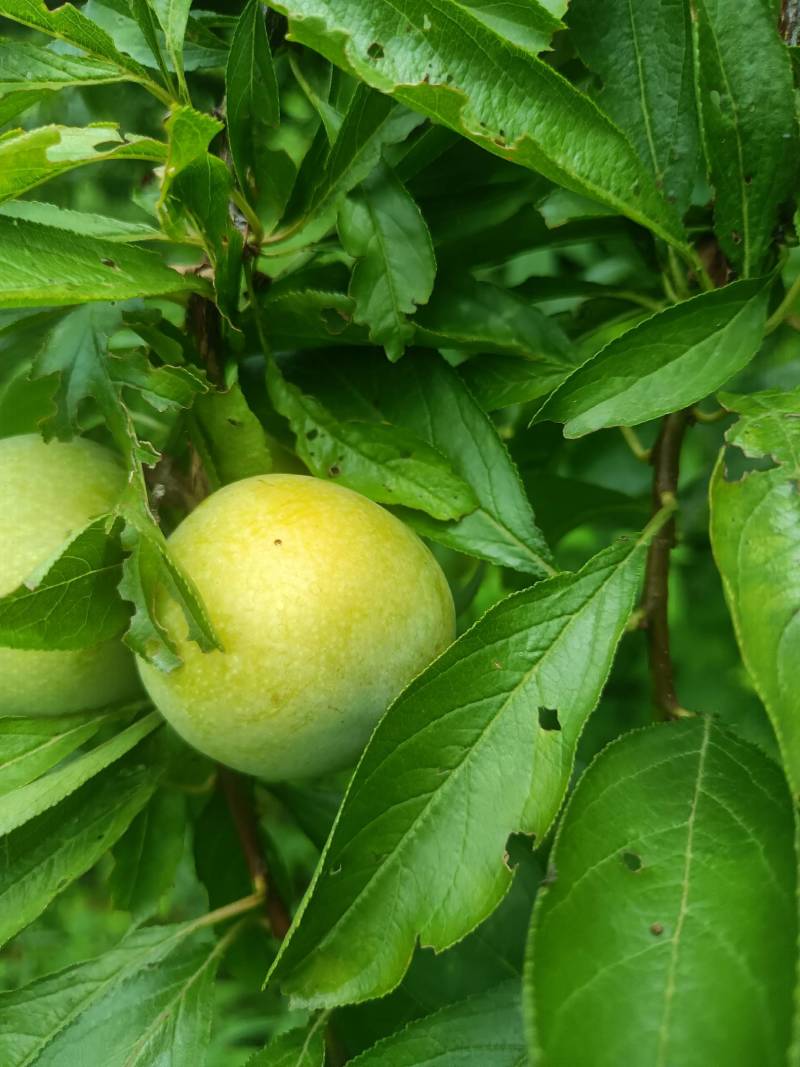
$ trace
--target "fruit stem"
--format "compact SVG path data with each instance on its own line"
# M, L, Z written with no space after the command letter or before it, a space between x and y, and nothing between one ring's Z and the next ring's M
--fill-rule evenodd
M670 649L668 605L670 554L675 542L675 519L673 513L653 537L648 551L642 612L642 624L647 632L649 663L655 712L660 721L684 717L687 713L680 704L675 691L674 672ZM650 458L653 468L652 497L653 515L657 514L665 507L675 508L680 464L680 454L685 432L693 417L689 409L668 414L664 419Z
M219 783L224 795L239 838L240 845L248 868L255 893L262 898L265 913L271 932L276 939L283 940L291 924L291 916L287 907L270 878L266 858L263 851L256 814L240 775L226 767L219 766Z

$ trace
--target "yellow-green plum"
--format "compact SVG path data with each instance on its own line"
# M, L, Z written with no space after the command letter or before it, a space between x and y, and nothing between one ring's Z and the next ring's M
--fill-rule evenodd
M187 628L177 605L165 599L160 605L160 618L177 642L184 665L167 674L140 660L141 677L155 704L187 742L222 763L269 780L311 777L344 767L355 759L386 706L454 637L454 605L446 580L431 552L399 519L358 493L324 480L293 474L272 474L248 478L224 487L203 501L172 534L169 545L175 559L195 582L224 650L205 653L187 638Z
M125 486L125 472L113 453L89 440L77 438L70 442L45 442L39 435L31 434L0 439L0 596L7 595L54 557L90 520L110 509ZM118 639L76 650L25 650L0 648L0 716L46 716L92 710L134 694L138 689L133 655Z

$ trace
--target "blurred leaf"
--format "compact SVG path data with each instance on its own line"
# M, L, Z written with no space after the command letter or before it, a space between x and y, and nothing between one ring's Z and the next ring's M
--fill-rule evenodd
M275 975L297 1003L310 1007L330 1007L382 995L392 989L407 970L415 940L441 950L457 941L491 913L507 891L511 875L502 858L509 833L520 829L541 839L553 821L566 791L579 735L600 694L641 581L647 536L616 545L595 557L578 573L559 575L501 601L405 690L377 726L356 770L310 892L276 962Z
M791 196L797 174L798 151L797 122L792 94L793 81L789 53L778 32L777 14L769 3L758 3L749 8L745 19L736 0L698 0L692 13L695 38L697 92L709 175L714 191L715 231L725 255L745 278L756 274L763 268L781 202Z
M232 159L241 188L257 202L261 176L261 154L262 140L280 121L278 85L266 30L264 8L259 0L248 0L239 18L232 41L226 69L226 110L228 137Z
M603 752L582 778L570 802L552 854L553 877L539 896L534 914L526 984L533 1057L537 1062L579 1063L585 1055L587 1033L592 1035L592 1063L598 1067L616 1067L621 1063L671 1063L701 1067L711 1062L746 1067L756 1063L783 1064L790 1038L797 915L795 895L796 872L791 802L779 770L756 748L735 738L707 719L697 718L626 735ZM713 983L715 997L697 1011L697 984Z
M537 413L536 421L547 419L565 423L564 435L573 439L604 427L640 424L696 402L719 387L754 358L763 337L770 286L761 280L738 282L698 296L656 314L609 343L564 382Z
M524 484L531 498L535 502L538 522L549 541L554 544L569 531L586 524L609 523L636 530L645 523L650 510L650 501L631 496L601 485L567 477L538 472L523 476Z
M191 273L181 274L164 265L160 257L138 248L71 233L49 226L0 217L0 308L50 306L171 294L194 291L209 292L208 283Z
M691 26L689 8L679 0L664 3L659 0L611 0L598 6L589 0L573 0L568 11L571 36L584 62L603 82L597 101L620 128L629 135L641 159L650 167L668 202L675 204L681 213L687 208L699 166L699 135L694 94Z
M541 361L545 372L554 365L566 373L575 366L576 358L567 337L554 321L518 294L484 282L478 282L462 275L438 282L428 306L420 310L416 320L416 342L435 347L481 353L493 352L523 357L536 362Z
M424 1067L440 1060L450 1065L490 1064L494 1067L524 1067L528 1062L523 1026L519 980L511 980L489 991L442 1009L435 1014L416 1021L350 1061L356 1067Z
M119 945L101 956L40 979L16 991L0 994L0 1055L5 1067L59 1067L79 1059L106 1067L153 1067L156 1063L178 1067L197 1067L203 1060L208 1041L212 1008L214 975L229 938L215 943L198 930L198 921L178 925L152 926L133 930Z
M119 81L127 76L116 64L87 57L59 53L24 40L15 39L14 41L0 40L0 93L14 93L18 91L55 90L70 86L99 84Z
M344 200L340 209L338 227L343 246L357 261L353 270L349 293L354 302L354 321L369 327L371 341L385 347L388 358L394 360L401 357L415 330L406 317L414 314L418 305L426 303L432 292L436 266L432 243L424 220L416 204L392 170L386 164L379 164L354 195Z
M153 711L96 747L37 779L6 794L0 800L0 836L6 835L43 812L59 803L132 749L144 738L164 722L158 712Z
M192 0L148 0L152 7L164 32L166 43L166 48L175 70L178 74L179 82L183 82L183 44Z
M416 351L394 366L383 360L341 353L334 359L310 360L302 366L301 386L307 385L339 419L379 420L376 425L387 423L421 439L443 456L477 496L479 507L455 522L437 521L417 511L404 512L402 517L423 535L460 551L540 577L553 572L550 551L538 527L515 468L490 419L472 397L455 371L434 354Z
M120 578L122 557L119 539L107 530L109 516L102 516L80 531L63 549L57 559L48 561L46 568L29 577L16 589L0 599L0 646L10 648L45 649L76 649L88 647L117 636L124 630L128 621L129 611L118 595L116 588Z
M322 1067L325 1060L324 1028L321 1024L322 1020L317 1019L307 1028L298 1028L279 1035L272 1040L269 1045L247 1061L246 1067Z
M298 455L317 476L335 480L381 503L406 505L411 508L422 509L441 519L457 517L476 508L477 500L470 486L452 468L446 457L404 427L351 420L340 420L317 400L286 380L272 359L267 363L267 383L271 400L276 410L288 419L296 438Z
M96 711L81 715L60 716L52 718L0 718L0 797L22 788L68 756L110 722L130 711L137 711L141 708L134 704L124 708Z
M785 768L795 799L800 795L800 720L797 715L798 667L800 658L800 498L796 481L786 469L750 472L737 481L726 481L724 459L722 454L712 477L710 488L712 545L743 660L768 711L779 744Z
M669 241L680 244L683 237L676 217L664 202L624 135L582 94L546 64L492 33L463 3L446 0L435 10L421 0L404 7L402 32L398 32L397 11L388 0L374 0L366 10L357 0L286 0L276 6L289 16L291 38L316 50L368 84L456 130L488 150L527 167L568 188L606 203Z
M309 152L300 171L292 198L287 209L287 224L275 236L281 252L307 245L320 238L333 227L340 202L345 195L368 176L380 160L383 147L403 140L422 120L420 116L396 104L390 99L360 83L352 98L335 142L328 151L326 138L319 142L319 152Z
M25 200L11 200L0 204L0 216L33 222L84 235L110 241L127 242L147 240L164 240L165 236L161 231L144 223L132 223L91 213L77 211L47 203Z
M133 10L128 4L128 0L87 0L83 8L84 14L111 36L119 49L135 59L146 68L160 68L159 58L154 54L152 43L148 39L151 34L143 32L141 20L137 21L132 16ZM195 16L189 15L186 36L183 43L182 63L184 71L224 68L228 52L227 46L222 39L205 27L199 18L201 11L196 11ZM155 44L167 66L173 69L169 56L164 57L167 47L166 37L160 27L155 26ZM139 15L144 4L149 4L149 0L136 0L135 7ZM152 23L156 21L152 14Z
M184 849L187 822L186 797L176 790L162 788L156 791L148 805L139 813L113 849L114 865L109 881L109 889L115 907L130 911L135 922L148 918L156 911L163 895L174 886L177 868Z
M53 94L47 90L16 90L0 96L0 126L5 125L18 115L46 100Z
M787 476L800 478L800 387L792 390L759 392L751 395L719 394L718 398L725 408L740 415L740 419L725 433L727 442L740 448L748 457L769 457L784 468Z
M83 128L51 125L28 131L13 131L0 139L0 200L12 199L60 174L85 164L115 159L141 159L163 164L166 157L166 147L162 142L147 138L121 134L115 125L91 126ZM104 145L113 147L99 148Z
M196 442L201 450L204 468L216 487L244 478L269 472L272 468L272 458L263 426L249 407L238 383L234 382L227 390L210 392L195 401L192 413L197 432Z
M58 805L24 824L7 836L0 852L0 944L4 943L35 919L53 899L74 880L91 868L122 834L153 793L161 769L155 764L145 765L135 753L95 777Z

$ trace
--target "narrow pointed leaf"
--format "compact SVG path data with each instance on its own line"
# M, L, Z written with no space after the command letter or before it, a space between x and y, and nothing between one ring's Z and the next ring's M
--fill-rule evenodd
M166 235L159 230L145 223L135 223L86 212L72 210L48 203L26 200L11 200L0 204L0 216L33 222L87 236L123 243L150 240L166 240Z
M18 91L57 90L71 86L100 84L119 81L125 78L125 72L113 63L83 56L61 54L29 42L20 40L10 41L0 40L0 93L13 93Z
M426 303L432 292L436 268L433 248L426 224L415 202L391 169L385 164L379 166L352 197L344 201L339 216L339 235L346 250L357 259L348 292L354 301L354 318L357 323L368 325L372 342L384 346L388 357L393 360L400 358L415 332L409 319L420 304Z
M18 131L0 139L0 201L15 198L34 187L58 175L86 164L116 159L141 159L163 164L166 158L166 147L162 142L143 137L124 137L115 126L68 127L52 125L29 131Z
M161 769L154 765L144 766L133 754L94 778L60 804L19 827L6 837L0 853L0 944L4 943L35 919L53 899L75 879L91 868L122 834L153 792Z
M119 597L116 588L120 579L122 554L118 538L107 533L108 515L94 521L74 537L44 573L27 579L20 587L0 599L0 647L39 649L76 649L94 645L119 635L128 624L129 610Z
M115 907L130 911L135 922L151 916L157 909L163 896L174 886L177 868L184 850L187 822L186 797L176 790L165 788L157 791L148 805L137 816L113 849L114 867L109 880L109 888Z
M538 412L536 421L547 419L564 423L565 437L579 437L603 427L640 424L694 403L718 388L753 358L763 338L769 288L763 281L742 281L699 296L654 315L615 339L566 379Z
M122 942L102 955L37 980L17 990L0 994L0 1057L6 1067L51 1067L70 1062L102 1063L108 1067L148 1067L159 1062L175 1067L196 1067L204 1058L211 1012L212 981L224 941L216 946L205 931L198 931L196 923L135 928Z
M154 711L140 719L105 742L50 772L0 798L0 837L5 835L55 805L74 792L91 778L122 757L163 722L158 712Z
M738 481L726 480L724 455L719 461L710 485L712 545L743 659L770 716L778 741L786 772L795 798L800 797L800 718L797 713L797 696L800 683L800 494L795 479L783 468L748 473Z
M569 9L570 34L585 64L602 79L603 88L596 99L602 108L631 139L641 159L650 168L667 201L675 204L682 212L687 206L700 162L700 143L694 92L692 40L689 6L679 0L610 0L598 6L589 0L573 0Z
M406 972L416 940L440 950L456 942L490 914L508 889L511 873L502 860L507 838L516 829L543 837L554 819L568 786L577 740L600 695L640 583L645 557L644 540L620 543L597 555L576 574L563 574L501 601L408 687L380 722L355 772L313 884L273 972L296 1002L309 1006L334 1006L380 996L393 988Z
M551 855L552 875L536 901L525 990L534 1064L581 1063L590 1033L593 1067L634 1063L704 1067L710 1062L739 1067L785 1064L791 1028L797 917L792 805L780 770L757 749L702 718L625 735L603 752L582 778L570 802ZM712 987L715 994L697 1011L697 989Z
M337 480L381 503L406 505L411 508L422 509L441 519L455 518L473 510L477 504L477 498L468 484L453 469L446 457L403 427L340 419L331 413L317 400L286 380L271 359L267 368L267 382L273 405L289 422L296 437L298 454L312 471L319 476Z
M438 0L433 4L416 0L404 7L401 17L390 0L377 0L366 7L357 0L284 0L276 6L288 15L291 37L316 50L363 81L461 133L488 150L541 173L557 183L606 203L673 242L682 242L678 220L660 196L651 177L622 133L583 95L546 64L494 33L464 4L451 0Z
M208 283L192 274L181 274L165 266L160 257L142 249L63 231L54 227L0 217L0 308L11 308L65 305L194 291L209 293Z
M790 55L778 32L778 18L772 5L765 2L748 5L745 16L737 0L697 0L693 8L697 63L696 70L700 114L710 179L715 193L715 228L721 247L732 264L747 278L763 268L781 202L792 194L798 166L798 141Z
M354 1067L430 1067L443 1061L452 1067L476 1067L480 1064L490 1064L494 1067L525 1067L529 1059L523 1029L520 982L514 979L486 992L456 1003L411 1024L350 1061Z

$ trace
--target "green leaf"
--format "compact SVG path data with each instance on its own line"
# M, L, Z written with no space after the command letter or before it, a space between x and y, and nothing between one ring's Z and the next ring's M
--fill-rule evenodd
M699 167L700 145L693 79L692 39L689 7L679 0L665 3L655 0L608 0L600 6L588 0L573 0L569 12L570 36L586 65L601 78L603 87L597 99L601 107L631 139L639 155L653 173L667 201L676 205L681 213L687 208Z
M226 110L228 137L232 159L240 185L257 203L261 174L261 141L281 121L277 81L266 31L264 9L260 0L248 0L238 21L233 37L226 70Z
M255 475L269 472L272 468L272 457L263 426L250 408L237 382L233 382L227 390L210 392L195 401L192 412L196 433L195 442L201 452L204 469L215 487Z
M318 149L324 148L324 156L313 148L306 157L297 179L294 192L287 210L288 220L285 227L272 237L281 253L316 241L333 227L340 202L347 193L367 177L379 162L384 146L402 141L422 121L420 116L396 104L390 99L360 84L353 95L336 140L328 151L325 136L317 142Z
M80 1059L87 1063L101 1063L106 1067L150 1067L161 1063L176 1067L195 1067L204 1060L211 1020L214 973L228 942L227 936L215 944L198 931L199 921L190 923L134 929L118 945L101 956L36 980L18 990L0 994L0 1057L6 1067L56 1067Z
M343 292L312 288L298 288L273 293L269 291L260 303L265 332L277 349L296 348L316 348L328 345L353 344L368 345L369 341L367 330L352 323L353 300Z
M526 995L534 1063L579 1063L585 1055L587 1034L591 1034L592 1065L609 1067L628 1062L703 1067L712 1062L738 1067L784 1063L790 1038L797 920L792 808L780 771L758 749L699 718L626 735L603 752L579 783L567 810L551 856L553 875L537 900L530 940ZM715 995L698 1011L697 989L712 987Z
M153 792L160 770L155 765L144 766L134 753L98 775L57 806L30 820L8 835L0 852L0 944L6 942L36 918L67 885L91 868L122 834Z
M153 87L146 69L124 52L117 48L112 37L95 22L70 2L51 10L41 0L0 0L0 15L61 40L99 59L110 61L130 78Z
M165 124L169 137L164 182L162 186L161 201L165 200L169 192L172 181L188 166L206 155L210 142L223 128L223 123L208 114L195 110L187 105L173 110Z
M490 914L506 893L512 873L502 861L508 835L516 829L543 837L557 813L568 784L578 738L602 690L641 581L648 533L643 539L618 544L600 553L575 574L562 574L509 597L497 604L404 691L377 726L353 777L312 887L278 958L274 974L299 1005L326 1007L365 1000L391 991L407 969L416 939L439 951L456 942Z
M354 1067L427 1067L441 1061L451 1065L490 1064L494 1067L527 1067L528 1057L523 1028L519 980L511 980L487 992L444 1008L432 1015L416 1021L350 1061Z
M800 721L797 714L798 669L800 644L800 498L796 482L784 468L748 473L738 481L726 481L724 454L719 460L710 484L712 548L721 577L743 659L770 716L794 797L800 797Z
M123 325L123 310L118 305L94 303L77 307L57 320L35 358L33 378L59 374L59 383L56 397L57 413L44 424L45 432L65 438L80 427L83 404L89 399L95 400L116 442L124 454L139 454L149 462L154 458L150 445L140 446L131 427L130 415L123 402L125 390L137 391L156 411L177 410L189 407L197 394L208 388L203 378L195 369L178 366L155 366L139 351L109 352L109 338Z
M749 458L769 457L784 468L788 476L800 479L800 388L782 391L768 391L747 395L720 393L718 398L725 408L740 415L739 420L725 433L728 444L738 446Z
M539 529L515 468L491 420L471 396L457 373L433 353L415 352L394 366L382 359L366 359L356 354L307 361L300 382L318 395L322 403L340 419L378 420L378 424L387 423L424 441L446 459L454 471L473 489L480 506L455 522L438 521L418 511L405 511L402 516L421 534L460 551L540 577L553 573L550 551Z
M286 380L272 359L267 365L267 385L274 408L288 420L295 435L298 455L317 476L336 480L381 503L400 504L427 511L441 519L455 518L474 509L478 501L469 485L456 473L443 455L405 428L377 423L338 419L317 400Z
M181 274L165 266L160 257L142 249L122 246L114 242L66 232L57 228L30 222L23 224L15 219L0 217L0 308L50 306L173 294L192 291L209 292L208 283L191 273Z
M130 613L115 591L120 578L122 555L118 538L108 534L108 515L90 523L68 543L54 561L49 561L47 569L30 576L20 587L0 599L0 646L10 648L45 649L76 649L94 645L119 635L126 627Z
M68 756L109 723L131 711L142 710L137 704L121 708L85 714L47 718L0 718L0 797L22 788Z
M466 361L458 367L459 373L480 405L488 411L494 411L515 404L522 404L545 397L556 389L569 376L576 362L555 358L530 359L501 355L486 355Z
M16 198L28 190L61 174L86 164L115 159L141 159L163 164L166 158L166 146L161 142L145 137L123 136L115 125L101 125L82 128L51 125L28 131L13 131L0 138L0 201Z
M184 76L183 57L183 49L189 14L192 0L148 0L157 17L165 36L167 51L172 61L173 66L178 75L179 83L183 83Z
M276 6L289 16L291 38L318 51L360 79L459 132L490 151L536 171L559 184L607 204L677 245L683 240L677 218L661 198L650 175L622 133L583 95L548 65L497 36L458 0L437 0L436 4L415 0L406 5L400 17L390 0L376 0L366 8L356 0L285 0Z
M134 921L139 922L151 916L157 909L162 898L174 885L177 868L184 850L187 822L186 799L180 792L166 788L157 790L150 802L137 816L113 850L115 864L109 880L109 886L114 906L131 912Z
M5 125L18 115L53 96L51 92L46 90L37 90L31 91L19 90L0 96L0 126Z
M563 29L563 25L547 7L536 0L522 0L518 2L509 3L505 0L457 0L472 15L504 41L508 41L521 48L529 51L534 55L547 49L554 34L558 29Z
M267 1046L248 1061L245 1067L323 1067L325 1055L324 1030L321 1019L317 1019L307 1028L293 1029L274 1038Z
M6 835L65 799L107 767L118 760L164 722L158 712L153 711L96 747L37 779L6 794L0 800L0 836Z
M413 326L408 320L420 304L426 303L432 292L436 266L432 243L424 220L416 204L392 170L385 164L380 164L354 195L344 200L339 213L338 231L345 250L357 260L353 270L349 293L354 302L354 320L368 326L371 340L385 348L388 357L393 360L400 358L414 334Z
M158 618L157 605L159 595L163 590L179 605L188 627L189 637L205 651L222 648L193 583L180 569L171 557L165 538L152 519L142 510L137 514L131 510L128 514L128 525L123 534L123 544L130 553L123 564L123 576L119 586L120 595L133 604L134 612L124 640L135 653L165 672L175 669L183 663L177 655L177 646Z
M762 281L742 281L698 296L656 314L614 340L570 376L537 413L536 421L547 419L565 423L565 437L579 437L606 426L637 425L694 403L718 388L754 358L763 337L770 286Z
M163 240L167 237L159 230L145 223L129 222L92 213L77 211L47 203L25 200L12 200L0 204L0 216L36 223L88 236L122 243L147 240Z
M778 32L778 21L773 6L763 2L750 6L745 19L736 0L698 0L693 10L696 56L696 77L703 137L710 179L714 189L715 230L721 246L731 263L746 277L756 274L763 268L781 202L792 194L797 173L798 143L790 55Z
M439 281L428 305L420 310L416 319L416 343L444 349L453 349L484 354L488 352L517 356L542 364L542 369L546 374L555 364L564 374L575 367L576 357L567 337L556 323L522 296L489 283L478 282L462 274Z
M70 86L100 84L119 81L125 78L125 73L116 64L86 57L62 54L23 40L0 40L0 93L14 93L18 91L57 90Z

